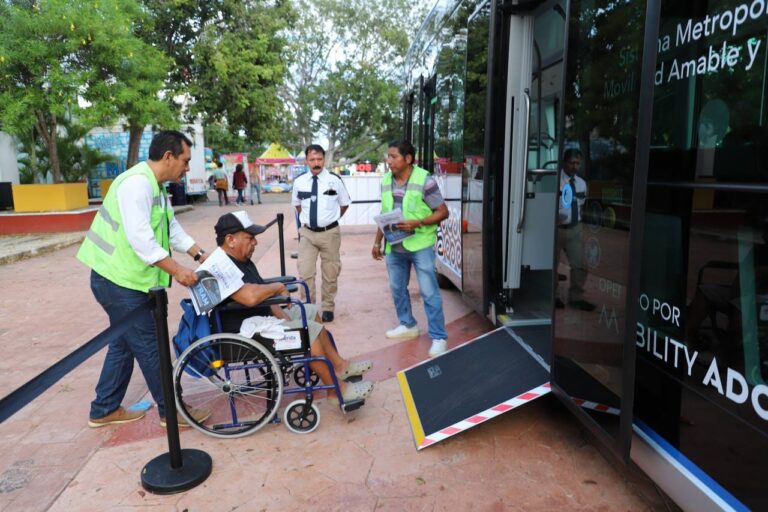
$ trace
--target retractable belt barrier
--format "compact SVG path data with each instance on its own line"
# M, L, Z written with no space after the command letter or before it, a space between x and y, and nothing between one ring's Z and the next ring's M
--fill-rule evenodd
M280 259L281 273L282 277L286 275L285 257L285 247L283 225L284 227L284 216L282 213L278 213L275 219L274 219L265 225L266 230L272 226L272 225L277 224L278 226L278 236Z
M0 423L5 421L50 388L62 378L109 343L124 333L141 315L145 315L154 309L154 300L149 298L146 302L128 313L114 325L108 328L86 343L35 377L0 400Z

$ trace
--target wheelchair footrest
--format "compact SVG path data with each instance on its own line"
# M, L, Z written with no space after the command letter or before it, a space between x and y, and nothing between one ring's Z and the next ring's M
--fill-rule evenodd
M365 399L355 400L356 401L345 402L342 407L342 410L344 413L353 411L358 409L365 404Z

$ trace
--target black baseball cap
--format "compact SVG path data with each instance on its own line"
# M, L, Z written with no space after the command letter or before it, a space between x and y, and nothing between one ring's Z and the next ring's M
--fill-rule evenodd
M237 211L222 215L218 220L215 226L215 231L217 236L236 233L242 231L248 232L253 235L257 235L265 231L266 227L254 224L245 211Z

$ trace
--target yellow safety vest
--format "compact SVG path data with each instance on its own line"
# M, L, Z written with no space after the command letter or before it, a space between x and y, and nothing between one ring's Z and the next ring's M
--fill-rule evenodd
M110 188L77 254L77 258L103 277L122 287L145 292L156 286L170 286L170 276L159 267L148 265L140 259L131 246L126 236L118 203L117 194L119 188L128 176L143 175L149 180L153 191L153 202L150 214L150 224L157 242L170 254L169 228L173 215L172 209L163 207L168 203L165 191L159 184L147 162L141 162L116 178Z
M420 220L432 214L432 209L424 200L424 186L428 175L427 171L415 165L407 184L402 206L403 216L406 220ZM409 252L415 252L434 245L437 239L437 225L426 225L416 228L413 236L403 240L402 244ZM394 199L392 191L392 173L388 172L381 179L381 190L382 214L391 211L394 207ZM390 243L385 243L385 253L389 254L391 250Z

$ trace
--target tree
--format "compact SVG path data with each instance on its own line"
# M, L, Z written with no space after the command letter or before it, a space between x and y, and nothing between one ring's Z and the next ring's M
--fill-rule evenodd
M171 127L178 123L183 112L179 105L172 101L174 97L182 95L188 97L188 87L192 80L190 69L194 60L194 48L204 28L219 16L223 0L176 0L172 2L165 0L140 0L146 15L139 18L135 26L137 36L154 49L164 54L169 66L162 76L163 106L156 102L153 106L141 102L134 104L138 109L131 114L123 113L128 120L129 146L127 166L134 165L138 159L138 151L142 134L147 124L155 124L165 127ZM159 78L144 67L148 83L151 77ZM157 59L148 59L148 65L157 65Z
M92 148L85 144L84 140L90 129L63 118L58 121L57 132L57 154L60 162L61 174L63 182L75 182L82 181L93 175L99 165L103 163L114 161L113 156ZM37 171L38 167L51 168L44 147L38 147L41 142L40 138L36 137L34 131L30 129L29 134L21 134L17 139L18 154L17 159L19 165L20 183L27 183L44 182L45 176Z
M214 122L224 123L235 134L244 134L249 140L264 141L276 136L280 109L280 102L277 91L283 82L286 69L281 57L285 41L278 35L291 21L293 15L289 4L284 2L243 2L239 0L227 0L222 3L221 16L205 27L194 48L195 57L189 68L191 78L188 90L192 100L190 114L200 115L206 124Z
M54 181L59 183L63 179L57 141L60 121L67 116L86 126L113 118L121 103L120 97L146 93L146 88L140 87L138 92L129 92L133 78L144 63L137 61L148 55L149 50L132 33L131 29L139 10L134 0L101 0L97 3L78 0L7 1L0 4L0 123L12 133L26 133L32 126L44 143Z
M88 45L87 57L91 64L92 84L83 95L86 100L102 103L108 107L101 118L92 119L95 124L119 117L125 120L129 134L127 168L137 164L141 137L146 125L154 124L169 128L178 126L178 108L172 107L172 99L160 96L166 87L165 80L172 67L172 60L159 49L139 37L141 29L145 31L154 26L151 14L133 1L122 3L121 10L132 20L132 24L116 34L96 34L93 44Z
M299 20L289 35L287 58L291 66L288 82L282 92L286 110L282 138L287 144L305 146L315 137L322 136L328 140L326 163L331 167L337 156L342 164L375 154L398 131L402 66L409 43L409 36L423 16L423 10L404 0L297 0Z
M184 94L187 107L182 113L190 122L199 116L207 129L227 129L234 140L245 134L249 139L260 141L274 137L279 119L280 107L277 90L283 81L285 67L281 58L285 42L279 33L294 20L290 2L282 0L265 1L259 0L141 0L154 22L140 25L138 32L144 40L167 54L174 61L164 86L169 98Z
M233 133L231 129L218 123L206 124L205 133L206 146L212 148L217 154L222 153L233 153L242 152L247 153L254 158L263 153L266 148L264 144L253 144L243 135Z

